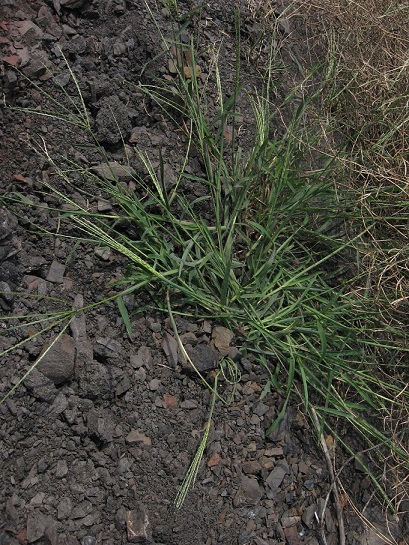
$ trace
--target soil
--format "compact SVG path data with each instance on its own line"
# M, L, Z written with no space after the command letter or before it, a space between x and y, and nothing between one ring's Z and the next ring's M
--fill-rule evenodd
M0 408L0 544L86 545L140 543L191 545L339 544L338 520L330 488L329 469L308 422L294 399L279 427L269 435L267 429L282 408L283 400L278 392L260 395L267 376L242 353L238 335L206 320L178 320L179 333L208 371L226 353L234 358L243 375L229 407L217 402L199 476L180 510L174 505L177 491L199 445L210 407L210 394L197 377L182 366L168 318L146 307L150 301L146 294L133 294L124 301L132 317L133 335L129 338L115 302L78 315L60 337L57 330L42 333L36 322L10 331L9 322L0 318L0 347L4 350L28 337L32 339L3 356L0 371L0 397L11 389L49 346L47 355ZM93 0L0 0L1 91L8 106L56 112L56 99L73 110L80 102L68 100L77 94L74 73L100 143L104 146L108 159L144 172L131 147L135 144L148 153L156 169L161 155L168 180L176 176L185 145L173 123L137 89L137 84L173 74L159 34L171 37L176 19L158 2L149 2L151 14L142 0ZM1 192L7 196L17 195L35 206L12 205L10 199L0 210L0 303L3 315L21 316L89 304L115 292L110 282L124 278L127 261L110 251L68 238L75 231L60 221L61 203L43 186L56 170L44 156L44 149L57 162L79 161L93 169L105 168L99 152L75 126L6 107L1 112ZM373 528L363 525L347 503L344 510L347 545L403 543L408 521L399 517L386 528L384 515L375 504L368 478L353 466L348 476L351 496L373 523ZM219 45L220 69L227 92L235 80L235 3L213 0L206 2L186 30L186 39L200 28L202 43ZM298 20L283 20L276 31L284 74L276 96L284 96L307 63L306 30ZM241 13L243 87L249 89L262 83L259 60L268 45L261 23L243 2ZM86 203L89 209L109 210L115 205L97 188L83 186L73 170L71 184L59 188L75 202ZM244 103L239 105L243 119L243 143L252 126L252 113ZM203 75L207 73L211 59L206 46L198 59ZM181 189L196 197L204 188L186 185ZM180 0L180 10L187 13L198 5ZM119 182L130 188L129 173L121 172ZM200 164L192 158L191 170L201 174ZM54 233L53 238L33 228L38 225ZM273 2L277 15L286 6Z

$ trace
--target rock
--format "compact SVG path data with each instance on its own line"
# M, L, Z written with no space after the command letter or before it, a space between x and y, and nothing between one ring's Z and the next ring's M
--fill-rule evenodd
M66 396L61 392L60 391L52 403L47 413L51 416L57 416L62 413L67 409L68 405L68 401Z
M254 475L260 472L262 468L260 462L257 460L252 460L250 461L244 462L242 465L242 469L244 473L250 475Z
M104 261L110 261L112 257L112 250L108 247L96 247L94 251L95 255Z
M230 330L222 326L217 326L213 328L212 334L212 338L214 345L222 356L228 356L230 349L230 344L233 339L234 335L233 331Z
M69 518L71 514L72 510L72 502L70 498L65 496L64 498L63 496L57 506L57 519L60 520L65 520Z
M243 475L241 479L241 484L240 491L247 504L256 505L260 501L263 494L263 490L256 479Z
M104 358L113 357L117 357L121 356L122 351L122 347L121 343L112 338L106 337L100 337L96 339L97 345L95 349L100 356Z
M47 70L51 65L50 61L46 52L36 49L30 51L30 56L28 64L22 70L25 75L30 79L37 79L41 77L46 78L47 76Z
M68 381L72 378L74 370L75 352L75 342L73 338L67 334L63 334L49 349L49 343L43 347L41 354L44 354L37 366L38 370L55 384L61 384Z
M0 207L0 241L7 237L11 234L14 233L18 225L17 220L9 211L2 207Z
M68 466L66 460L62 459L58 460L55 471L55 476L60 479L64 477L68 474Z
M23 41L27 46L32 47L38 44L42 40L43 36L43 31L36 24L29 20L22 21L14 22L14 25L17 29Z
M151 527L146 509L141 506L136 509L131 511L127 511L126 516L126 523L127 529L128 541L138 543L152 543L152 538Z
M308 527L306 528L312 529L317 521L316 516L317 510L318 512L318 507L316 504L312 504L307 507L302 515L302 519L303 523Z
M101 410L91 409L88 413L87 417L87 421L88 433L92 440L98 444L105 445L113 441L113 437L114 423L112 418L110 414L105 410Z
M1 281L0 282L0 307L4 310L6 311L11 309L13 305L15 298L15 296L10 286L7 282Z
M91 502L87 501L83 501L74 507L71 513L71 514L70 518L74 520L78 519L82 519L84 518L92 512L93 507Z
M159 388L161 384L161 382L159 379L155 378L149 382L148 386L151 391L157 391Z
M161 343L162 348L164 352L167 357L169 362L173 366L171 367L176 367L178 360L178 344L174 337L167 332L165 332Z
M27 519L27 542L32 543L41 539L44 535L46 527L46 517L36 510L33 515L29 515Z
M55 387L54 383L40 372L38 369L34 368L27 377L24 382L25 387L30 390L33 396L38 399L51 403L55 399L58 394L58 391Z
M137 354L130 354L130 364L134 369L138 369L143 366L150 368L153 360L151 349L147 346L141 346L139 349Z
M126 165L122 165L115 161L111 161L113 162L101 163L97 166L91 167L90 171L102 178L106 180L116 182L116 181L121 182L128 183L133 180L136 176L136 171L130 166Z
M296 526L290 526L283 529L286 540L287 545L301 545L301 539L300 535Z
M164 394L163 397L163 404L166 409L173 409L177 408L178 404L178 399L174 396L168 394Z
M297 514L296 510L287 510L282 514L281 519L280 521L283 528L287 528L292 526L296 526L301 520L301 517Z
M49 271L47 275L46 280L53 283L62 283L65 271L65 265L58 262L58 261L54 260L51 265Z
M86 0L58 0L59 4L64 7L70 9L78 9L82 7L85 4Z
M71 332L75 342L76 351L75 362L75 376L78 377L81 371L87 364L93 360L93 354L92 343L87 335L85 314L81 312L75 315L70 324ZM82 294L77 294L74 299L73 308L78 310L84 306L84 300Z
M47 545L59 545L58 532L58 525L57 521L56 521L50 517L47 517L45 532L44 534L46 538L46 541Z
M202 373L205 373L217 367L217 363L218 357L217 353L213 350L206 344L199 344L194 347L188 343L185 347L187 353L198 371ZM190 372L194 372L195 371L189 362L182 364L186 370Z
M146 446L151 446L151 440L149 437L137 430L131 430L131 432L127 435L126 440L125 438L127 444L132 445L138 443L142 443Z
M214 467L219 465L221 461L221 459L220 455L216 452L214 452L210 457L207 462L207 466L210 467Z
M283 481L285 476L289 471L289 467L286 460L281 460L274 469L270 473L266 480L266 484L274 491L278 490L278 489Z
M95 537L90 535L87 535L83 537L81 541L81 545L96 545L96 539Z

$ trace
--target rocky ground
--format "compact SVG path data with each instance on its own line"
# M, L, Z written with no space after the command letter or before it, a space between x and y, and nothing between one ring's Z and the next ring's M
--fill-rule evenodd
M263 371L241 352L237 334L206 320L178 320L179 332L193 360L209 372L222 356L229 355L238 363L242 376L230 406L217 403L203 461L196 484L179 510L173 504L181 481L198 447L209 410L210 395L199 380L183 366L168 318L153 311L135 312L146 300L135 294L125 301L129 311L134 313L132 339L127 335L114 302L77 316L15 393L0 406L0 544L91 545L140 542L175 545L279 545L334 545L339 543L338 520L330 489L329 467L314 440L314 433L294 402L277 430L268 436L266 431L281 409L284 400L275 392L262 397ZM52 0L0 0L0 42L2 95L9 106L55 111L54 97L62 103L75 92L74 74L93 119L94 129L122 184L132 189L132 178L117 165L129 164L140 169L131 147L135 144L150 154L155 165L161 151L168 180L176 175L183 146L175 127L135 88L142 71L147 82L152 75L172 76L172 66L163 58L159 31L170 33L173 19L160 3L150 2L156 23L142 0ZM1 193L18 196L39 207L0 207L0 304L3 315L21 316L100 300L111 293L110 281L123 278L126 262L112 252L68 239L59 222L58 201L42 187L53 173L49 163L34 151L32 142L45 143L50 154L64 160L72 158L106 174L107 165L74 126L4 108L1 112ZM5 331L7 324L0 319L0 347L4 350L29 336L33 339L3 356L0 369L0 396L4 396L49 345L51 337L34 323L21 330ZM227 86L234 81L234 6L219 0L205 1L201 16L205 41L221 43L220 66ZM249 87L259 84L257 56L263 46L262 29L242 2L243 74ZM284 19L278 31L288 69L282 81L291 81L303 56L300 30ZM390 542L362 524L347 505L344 513L347 545L379 545ZM73 172L73 185L61 189L73 199L97 210L109 210L115 205L94 189L78 186ZM352 467L349 493L364 506L372 497L368 478ZM405 520L393 521L394 542L404 543ZM370 512L368 507L365 513L385 533L380 511ZM56 234L52 238L31 227L35 223ZM243 124L251 125L250 112L243 111ZM193 9L194 3L179 2L182 10ZM184 187L183 191L200 192L202 187ZM201 71L206 72L206 54L201 59ZM70 73L61 51L73 69Z

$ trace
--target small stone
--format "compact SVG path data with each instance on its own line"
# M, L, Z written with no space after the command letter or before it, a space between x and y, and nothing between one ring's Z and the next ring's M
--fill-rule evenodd
M32 543L38 540L44 536L46 525L46 517L39 512L36 511L33 515L29 515L27 519L27 542Z
M15 232L18 224L17 220L14 215L12 215L5 207L0 207L0 240L2 240Z
M35 507L37 507L41 505L42 504L46 494L43 492L39 492L30 500L30 504Z
M131 511L127 511L126 516L126 523L127 529L128 541L132 542L141 543L148 543L152 542L152 537L151 528L147 512L143 506Z
M83 537L81 541L81 545L96 545L96 538L93 536L87 535Z
M112 206L110 202L105 200L99 199L97 203L97 208L99 212L104 212L112 210Z
M241 485L240 489L243 496L247 503L254 505L258 503L263 495L263 491L256 479L243 475L241 479Z
M54 260L51 265L49 271L47 275L46 280L53 283L63 283L63 279L65 271L65 265L58 262L58 261Z
M61 478L65 477L68 473L68 466L66 460L62 459L58 460L55 471L55 474L56 478Z
M170 364L174 367L176 367L178 360L178 344L174 337L167 332L165 332L162 341L161 345L164 352L167 357Z
M284 535L286 540L287 545L301 545L301 540L300 535L298 531L297 526L291 526L283 528Z
M281 460L277 465L271 472L267 478L266 483L272 490L277 491L284 479L285 475L289 472L289 468L288 464L285 460Z
M127 435L126 439L125 439L128 444L131 445L138 443L142 443L146 446L151 446L151 439L147 436L141 432L137 430L131 430L131 432Z
M27 389L31 391L32 395L36 398L51 403L55 399L58 394L58 391L55 387L54 383L40 372L36 369L33 369L25 380L24 384Z
M218 357L217 353L213 350L206 344L199 344L194 347L188 343L185 347L186 351L197 370L199 370L202 374L215 368L216 368L217 364ZM195 371L190 363L186 362L183 366L190 371L194 372Z
M197 401L190 399L191 400L186 400L180 403L180 406L181 408L190 410L195 409L199 406L198 405Z
M306 528L312 529L317 521L316 516L316 512L317 514L318 506L315 504L311 504L313 505L308 506L302 515L302 519L303 523L308 527Z
M310 469L309 465L305 463L305 462L301 460L298 465L298 469L301 474L306 475L309 473Z
M44 346L41 354L44 354L37 366L38 370L55 384L61 384L71 379L74 371L75 351L75 341L69 334L63 334L55 343L50 345L49 343Z
M230 330L222 326L217 326L213 328L212 334L212 338L215 346L221 355L228 356L230 349L230 344L233 339L234 335L233 331Z
M155 391L158 390L161 384L161 382L159 379L155 378L156 379L153 379L149 382L148 386L151 391Z
M51 416L57 416L63 412L68 408L68 401L66 396L61 392L59 392L52 403L47 413Z
M243 463L242 466L243 471L245 474L254 475L260 472L262 468L260 462L257 460L252 460Z
M96 247L94 251L95 255L104 261L108 261L111 259L112 255L112 251L110 248L106 247Z
M269 409L269 406L260 401L259 404L258 402L253 410L253 411L256 415L260 416L260 417L265 415Z
M178 404L178 401L176 397L168 394L164 394L163 397L163 401L165 408L169 409L173 409L177 408Z
M70 498L68 497L63 497L60 501L57 506L57 519L60 520L65 520L69 518L71 514L72 510L72 502Z
M221 459L220 455L216 452L210 456L210 457L207 463L207 466L210 467L214 467L219 465L221 461Z
M128 183L133 180L136 176L136 171L131 167L127 165L122 165L115 161L103 163L91 168L91 172L108 181L116 181Z
M288 510L283 513L280 521L283 528L287 528L292 526L296 526L301 520L301 518L297 513L292 510Z
M113 438L114 422L109 412L102 410L91 409L87 415L87 421L88 433L91 438L95 442L100 445L105 445L112 442Z
M4 310L9 310L12 308L15 298L13 291L8 283L3 281L0 281L0 307Z
M126 376L117 384L115 392L117 397L120 397L132 388L132 384L127 376Z
M84 519L86 516L90 514L92 510L92 506L91 502L87 501L83 501L74 507L71 514L70 518L74 520L80 519Z
M14 23L14 26L17 27L19 33L23 40L25 44L31 47L37 45L42 40L43 36L43 31L36 24L29 20L19 21Z

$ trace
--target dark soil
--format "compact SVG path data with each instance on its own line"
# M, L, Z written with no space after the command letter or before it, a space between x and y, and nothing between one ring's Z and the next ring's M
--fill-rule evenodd
M176 509L173 499L199 444L210 406L210 394L196 377L184 369L173 346L174 341L168 318L153 311L136 312L149 298L139 293L124 301L133 317L133 337L129 340L115 302L76 317L39 365L0 407L0 544L105 545L133 542L182 545L338 544L337 518L331 494L320 525L317 517L330 491L329 471L309 426L296 404L291 405L278 429L267 437L266 431L280 410L284 399L274 392L261 399L264 373L240 352L239 339L233 335L227 350L240 366L242 377L230 407L217 406L199 477L181 509ZM183 141L174 125L134 86L169 74L168 58L163 55L159 30L170 37L175 21L159 3L150 2L156 24L141 0L53 0L0 0L1 91L8 105L52 112L56 110L52 97L69 104L67 96L76 96L75 83L60 52L61 48L81 88L98 140L105 148L109 160L131 165L138 172L143 172L131 148L136 143L158 167L161 152L169 180L177 174L183 152ZM18 194L37 207L6 204L0 210L0 302L3 315L47 312L58 308L95 302L114 292L110 282L123 278L128 263L113 253L66 237L74 232L58 218L61 204L42 184L53 176L53 167L33 149L33 142L63 164L72 159L95 168L101 167L101 154L74 126L6 108L1 111L1 194ZM227 91L234 81L234 3L214 0L205 3L186 30L187 37L200 30L204 44L220 44L220 68ZM33 339L3 356L0 369L0 397L22 377L58 332L40 334L36 324L10 332L0 317L0 349L5 349L28 337ZM210 368L225 352L218 337L231 334L204 320L178 320L179 332L192 352ZM265 49L263 29L242 2L243 87L260 86L261 77L258 60ZM292 20L278 28L284 70L277 96L285 96L305 60L303 29ZM114 206L98 188L83 187L73 171L72 186L59 187L76 202L86 203L90 210ZM347 545L387 543L371 529L364 529L350 509L345 510ZM352 468L350 494L363 505L372 497L367 477ZM244 129L252 130L251 110L241 104ZM204 74L211 59L205 49L199 60ZM204 189L187 185L181 189L196 196ZM196 3L180 1L181 12L194 8ZM55 233L53 237L38 233L35 224ZM122 184L133 184L126 175L120 175ZM191 169L201 173L193 156ZM386 533L379 510L379 527Z

